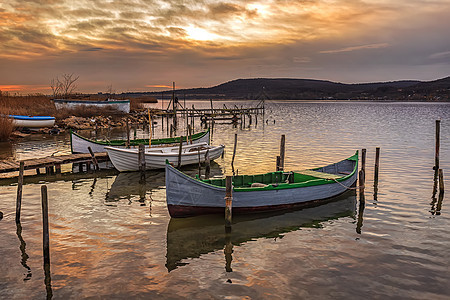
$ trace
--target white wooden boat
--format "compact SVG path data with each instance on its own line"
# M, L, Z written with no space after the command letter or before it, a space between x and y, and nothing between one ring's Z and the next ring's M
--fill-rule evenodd
M192 164L197 164L205 161L206 152L209 151L209 157L211 161L221 156L224 150L225 145L215 146L211 146L205 143L182 145L181 166ZM145 157L146 169L160 169L165 168L166 160L170 163L177 165L178 163L179 149L179 146L145 148ZM122 172L125 171L139 171L138 156L138 149L131 149L106 146L105 149L112 163L116 169Z
M334 197L344 192L356 183L357 173L358 151L353 156L336 163L315 169L291 172L280 171L254 175L239 175L233 177L232 206L232 214L281 209L297 206L310 205ZM225 207L225 178L204 180L191 177L174 168L170 164L166 164L166 200L171 217L183 217L195 215L214 213L224 213Z
M126 140L122 139L116 140L94 140L84 137L80 135L75 132L71 131L70 139L71 145L71 149L72 153L89 153L88 148L90 146L93 152L105 152L105 146L110 146L114 147L125 148L126 144ZM179 144L180 138L184 140L183 144L186 144L186 136L182 137L164 138L156 139L152 139L151 144L156 145ZM197 133L192 135L191 138L192 142L197 143L205 142L209 144L210 137L210 133L209 129L206 131ZM140 144L148 145L149 141L148 139L130 139L130 147L134 147Z
M13 119L13 125L16 127L30 128L34 128L53 127L55 123L55 118L50 116L34 116L14 115L7 116Z
M81 106L93 106L101 108L111 107L125 113L130 113L130 99L124 100L108 99L104 101L77 100L61 99L54 99L53 101L55 105L56 109L65 108L73 108Z

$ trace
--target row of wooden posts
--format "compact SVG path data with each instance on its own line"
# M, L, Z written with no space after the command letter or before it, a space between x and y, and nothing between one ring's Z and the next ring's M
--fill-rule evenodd
M45 185L41 187L43 226L44 256L44 262L50 261L49 251L48 216L47 189ZM435 171L435 186L433 196L434 198L437 188L439 184L439 192L443 197L444 191L444 187L443 170L439 168L440 123L440 120L436 120L436 132ZM232 213L232 180L233 176L226 176L225 213L225 227L231 227ZM18 182L16 209L16 223L20 223L22 192L23 181L24 163L21 161ZM365 181L366 149L362 149L361 154L361 169L359 172L359 186L363 192ZM279 171L284 169L285 145L285 135L281 135L280 154L277 158L276 170ZM145 172L145 155L144 157L145 146L141 144L139 147L139 171ZM378 184L378 177L380 153L380 149L378 146L376 149L375 161L374 184ZM233 173L234 175L234 167L233 165L236 152L237 142L237 133L235 137L232 161ZM208 178L210 170L208 151L206 154L206 178ZM178 167L181 167L181 155L183 139L181 137L180 142L178 162ZM200 156L199 158L199 174L200 172ZM97 169L98 165L94 159L94 161Z
M234 160L236 151L237 139L237 133L235 135L233 155L231 163L232 166L233 176L226 176L226 180L225 209L225 228L231 228L232 218L232 179L234 175ZM439 185L439 194L441 198L444 193L444 185L443 170L439 168L439 159L440 137L440 120L436 120L436 134L435 157L435 166L432 168L435 169L435 175L433 196L434 198L437 190L437 185ZM361 149L361 168L359 172L359 184L360 194L364 194L366 166L366 149ZM276 171L284 171L285 147L285 135L282 135L280 145L280 154L276 159ZM374 173L374 187L377 189L379 174L380 156L380 147L376 147ZM364 197L360 197L361 202L365 202Z

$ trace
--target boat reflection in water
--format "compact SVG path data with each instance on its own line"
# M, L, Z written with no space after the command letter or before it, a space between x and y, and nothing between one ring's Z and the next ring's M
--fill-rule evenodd
M127 199L130 201L138 196L140 202L144 203L147 193L156 188L164 186L164 173L159 171L145 171L145 176L141 176L140 172L119 173L116 177L109 190L106 194L105 201L108 202L116 202L122 199Z
M339 196L332 198L330 202L317 206L294 211L280 211L272 213L264 213L244 215L238 215L233 218L232 229L231 233L225 233L223 217L216 215L206 215L187 218L171 218L167 231L167 244L166 267L169 272L188 263L182 261L189 258L199 258L202 254L206 254L217 250L224 249L226 262L226 270L231 272L231 248L251 240L259 238L273 238L280 237L285 233L298 230L303 227L319 227L322 222L343 217L355 217L356 211L356 190L350 190Z

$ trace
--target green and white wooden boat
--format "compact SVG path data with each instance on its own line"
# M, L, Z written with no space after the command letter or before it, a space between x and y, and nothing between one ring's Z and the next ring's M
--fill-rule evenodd
M322 167L307 170L287 172L280 171L254 175L239 175L233 177L232 204L232 214L275 210L316 204L343 193L356 183L357 177L358 151L350 157L339 162ZM184 217L203 214L218 213L224 213L225 207L225 178L219 179L206 179L192 178L166 163L166 199L169 212L172 217Z
M105 152L105 146L109 146L122 148L126 147L126 140L121 139L119 140L93 140L82 136L71 130L70 135L71 149L72 153L89 153L88 148L90 146L93 152ZM191 138L193 143L200 143L204 142L209 144L210 136L209 128L207 131L197 133L192 135ZM151 144L154 145L164 145L179 144L181 137L174 137L172 138L152 139ZM149 141L148 139L131 139L130 142L130 147L134 147L140 144L148 145ZM183 144L186 144L186 135L183 138Z

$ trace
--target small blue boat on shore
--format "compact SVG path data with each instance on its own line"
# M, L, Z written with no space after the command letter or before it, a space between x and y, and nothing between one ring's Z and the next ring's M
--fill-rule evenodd
M7 116L13 119L13 123L15 127L30 128L32 128L53 127L55 123L55 117L47 116L34 116L14 115L9 115Z

